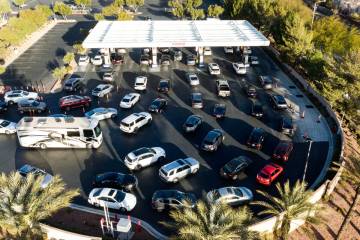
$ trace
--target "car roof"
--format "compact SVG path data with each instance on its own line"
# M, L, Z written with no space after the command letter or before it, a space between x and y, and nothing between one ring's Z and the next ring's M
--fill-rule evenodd
M142 148L137 149L131 152L135 157L136 155L136 157L146 153L149 153L150 151L150 149L146 147L142 147Z
M147 77L145 76L137 76L135 80L137 82L145 82L145 81Z
M234 190L235 187L222 187L224 188L219 188L218 190L219 194L223 197L224 196L231 195L235 195Z
M210 131L209 131L206 136L205 139L212 139L222 134L222 132L218 129L214 129Z
M134 113L130 115L123 119L122 122L126 123L130 123L134 121L143 115L139 114L140 113Z
M270 174L276 170L277 169L283 168L282 167L276 164L272 163L271 163L269 164L268 164L263 168L261 172L268 174Z
M183 194L183 193L177 190L171 189L167 190L158 190L153 194L153 198L174 198L178 195Z
M107 188L103 188L99 195L99 197L112 197L116 195L117 191L116 189Z

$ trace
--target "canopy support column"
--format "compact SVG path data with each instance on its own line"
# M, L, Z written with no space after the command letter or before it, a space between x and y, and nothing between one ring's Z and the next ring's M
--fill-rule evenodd
M157 48L155 47L153 47L151 52L152 56L152 63L151 67L154 68L158 67L157 60Z
M204 47L198 47L197 52L197 56L198 54L197 58L199 67L204 67Z
M103 57L104 59L104 64L110 64L111 63L110 58L110 50L108 47L105 52Z

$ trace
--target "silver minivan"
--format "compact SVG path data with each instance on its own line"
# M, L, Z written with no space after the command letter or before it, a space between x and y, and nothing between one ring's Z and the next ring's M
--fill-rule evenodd
M194 174L198 171L200 166L198 161L196 159L189 157L190 158L176 160L163 166L159 169L159 175L163 180L167 182L171 182L175 183L179 181L179 179L184 178L188 175L190 174Z

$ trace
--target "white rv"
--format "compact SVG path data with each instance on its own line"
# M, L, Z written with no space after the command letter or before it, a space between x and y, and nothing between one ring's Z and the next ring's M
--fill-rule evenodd
M49 148L97 148L101 145L103 138L101 129L100 129L98 120L94 119L90 119L83 117L24 117L17 123L17 134L21 147L38 148L44 149Z

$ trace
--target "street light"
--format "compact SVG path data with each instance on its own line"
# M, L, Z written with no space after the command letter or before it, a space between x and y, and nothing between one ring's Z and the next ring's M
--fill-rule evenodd
M315 15L317 8L318 4L324 2L326 2L326 0L322 0L318 1L320 0L315 0L313 8L313 11L311 25L311 29L313 28L314 18L315 20Z
M305 141L310 144L309 145L309 146L307 155L305 165L303 176L303 177L302 181L304 182L305 181L308 165L309 158L312 146L313 141L312 140L310 137L306 136L304 136Z

